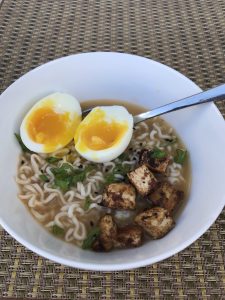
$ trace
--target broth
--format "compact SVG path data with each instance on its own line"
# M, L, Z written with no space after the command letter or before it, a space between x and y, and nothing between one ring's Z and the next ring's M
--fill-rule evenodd
M17 178L17 182L20 190L19 197L23 202L35 218L52 233L55 225L64 229L64 234L55 234L60 238L68 242L74 243L80 247L90 229L98 225L99 219L104 215L109 212L113 215L119 226L123 226L132 223L135 215L142 210L149 206L147 201L141 199L137 203L136 210L129 212L125 212L108 209L101 206L102 196L104 185L104 181L107 176L118 163L118 159L114 160L113 163L103 163L95 164L95 169L82 182L78 182L66 192L61 191L55 184L52 168L56 167L60 168L62 162L71 164L75 168L85 170L91 163L82 158L75 152L73 140L68 146L49 155L43 154L22 154L19 163ZM128 156L127 162L133 169L138 160L140 149L147 148L152 142L152 147L161 147L166 149L172 160L177 149L186 149L181 139L170 125L161 118L157 117L147 121L146 124L140 124L136 125L131 142L126 152ZM185 200L187 199L191 182L190 161L188 157L183 165L174 164L169 165L166 180L170 181L175 188L184 192ZM91 107L109 105L120 105L126 107L129 112L134 115L147 111L145 108L128 102L116 100L91 100L80 103L83 110ZM51 156L63 159L55 164L46 163L46 158ZM43 182L40 179L40 175L46 175L49 181ZM89 209L85 209L87 198L90 200ZM165 141L173 138L174 144ZM160 180L163 175L155 175ZM160 134L161 135L169 138L159 138ZM151 140L150 135L154 138ZM142 138L145 134L146 138Z

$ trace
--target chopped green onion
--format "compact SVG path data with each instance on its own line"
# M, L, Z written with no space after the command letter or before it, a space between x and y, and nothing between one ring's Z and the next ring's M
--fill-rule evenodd
M63 163L62 166L58 167L51 168L51 170L54 176L54 186L59 188L60 189L64 192L65 192L71 188L69 187L76 185L78 181L79 182L83 182L85 179L87 175L87 173L93 170L94 166L90 165L89 165L84 169L83 170L79 169L74 169L71 165L67 163Z
M52 228L52 233L57 236L61 236L64 235L65 232L64 229L55 224L54 224Z
M94 168L94 166L92 165L88 165L85 169L81 170L82 169L74 170L73 178L72 181L73 185L76 185L78 181L79 182L83 182L85 179L87 175L87 173L91 172Z
M39 174L39 177L42 181L47 182L49 181L49 179L45 174L41 174L40 176Z
M69 165L68 164L64 164L60 167L57 167L51 168L51 172L53 173L54 177L54 186L65 192L69 189L72 184L73 176L72 177L73 168ZM70 169L71 167L72 169Z
M182 165L184 162L187 156L187 150L177 149L176 151L176 155L174 157L174 162L175 162Z
M70 164L66 163L63 163L60 167L55 167L51 168L52 173L55 175L60 175L65 176L69 174L71 175L74 169L73 168Z
M89 232L86 238L83 242L82 247L84 249L90 249L92 246L94 242L98 237L100 234L100 228L96 227L94 228L92 228Z
M124 164L125 165L119 164L117 164L113 170L114 175L115 174L119 174L123 176L125 176L130 170L130 165Z
M59 179L61 178L55 178L54 181L55 186L56 186L65 193L67 191L68 191L71 185L71 181L70 178L65 178Z
M122 163L118 163L120 164L117 164L114 168L111 173L110 173L105 176L105 183L108 184L114 183L116 182L120 182L121 180L116 177L117 174L122 176L125 177L128 172L129 172L131 168L130 165L122 165Z
M14 134L20 146L22 151L25 152L30 153L34 153L26 147L23 142L20 135L21 134L15 133Z
M150 153L150 158L154 158L161 159L166 157L166 155L165 151L163 151L157 148L154 148Z
M84 209L86 212L89 208L92 202L90 198L91 197L87 197L85 200L84 205Z
M55 163L61 160L61 158L53 157L47 157L46 160L48 163Z
M128 160L129 156L128 153L124 152L117 158L120 159L121 161L125 161Z
M105 177L105 182L107 185L113 183L118 182L119 181L118 177L117 179L113 173L109 173L111 174L107 174Z

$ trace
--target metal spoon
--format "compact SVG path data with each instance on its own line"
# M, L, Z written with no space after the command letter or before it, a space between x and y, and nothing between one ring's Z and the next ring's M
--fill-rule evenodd
M218 86L191 96L182 99L165 105L144 113L134 116L134 124L137 124L143 121L145 121L149 119L163 114L181 109L192 106L204 103L221 100L225 100L225 84L221 84L223 85ZM88 113L93 109L91 108L83 111L82 114L84 115Z

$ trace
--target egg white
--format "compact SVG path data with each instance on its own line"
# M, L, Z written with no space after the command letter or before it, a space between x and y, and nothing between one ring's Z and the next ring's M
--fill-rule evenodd
M40 100L30 109L26 115L23 120L20 128L20 132L21 138L26 147L32 151L39 153L48 153L50 152L46 150L44 146L46 145L38 143L34 141L33 141L29 135L27 130L26 125L27 120L32 113L36 110L40 108L45 107L45 105L51 98L51 104L52 102L51 108L53 108L55 112L59 113L63 113L68 112L69 114L69 121L71 122L73 121L75 117L80 117L82 113L81 109L80 104L76 98L75 98L71 95L64 93L56 92L45 97ZM54 151L55 151L65 146L66 145L59 144L57 146L56 144ZM73 136L71 136L71 141L73 138Z

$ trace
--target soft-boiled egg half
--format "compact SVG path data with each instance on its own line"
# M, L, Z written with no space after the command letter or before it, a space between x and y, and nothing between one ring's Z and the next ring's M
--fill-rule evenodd
M81 108L79 103L72 95L57 92L49 95L43 98L34 105L26 115L21 125L20 130L21 138L24 144L32 151L39 153L51 153L67 145L73 138L77 128L81 121Z
M76 131L74 139L75 141L75 148L80 155L86 159L90 161L97 162L107 162L112 160L119 156L127 147L130 142L132 136L133 130L133 117L124 107L120 106L103 106L94 108L83 120L78 127Z

